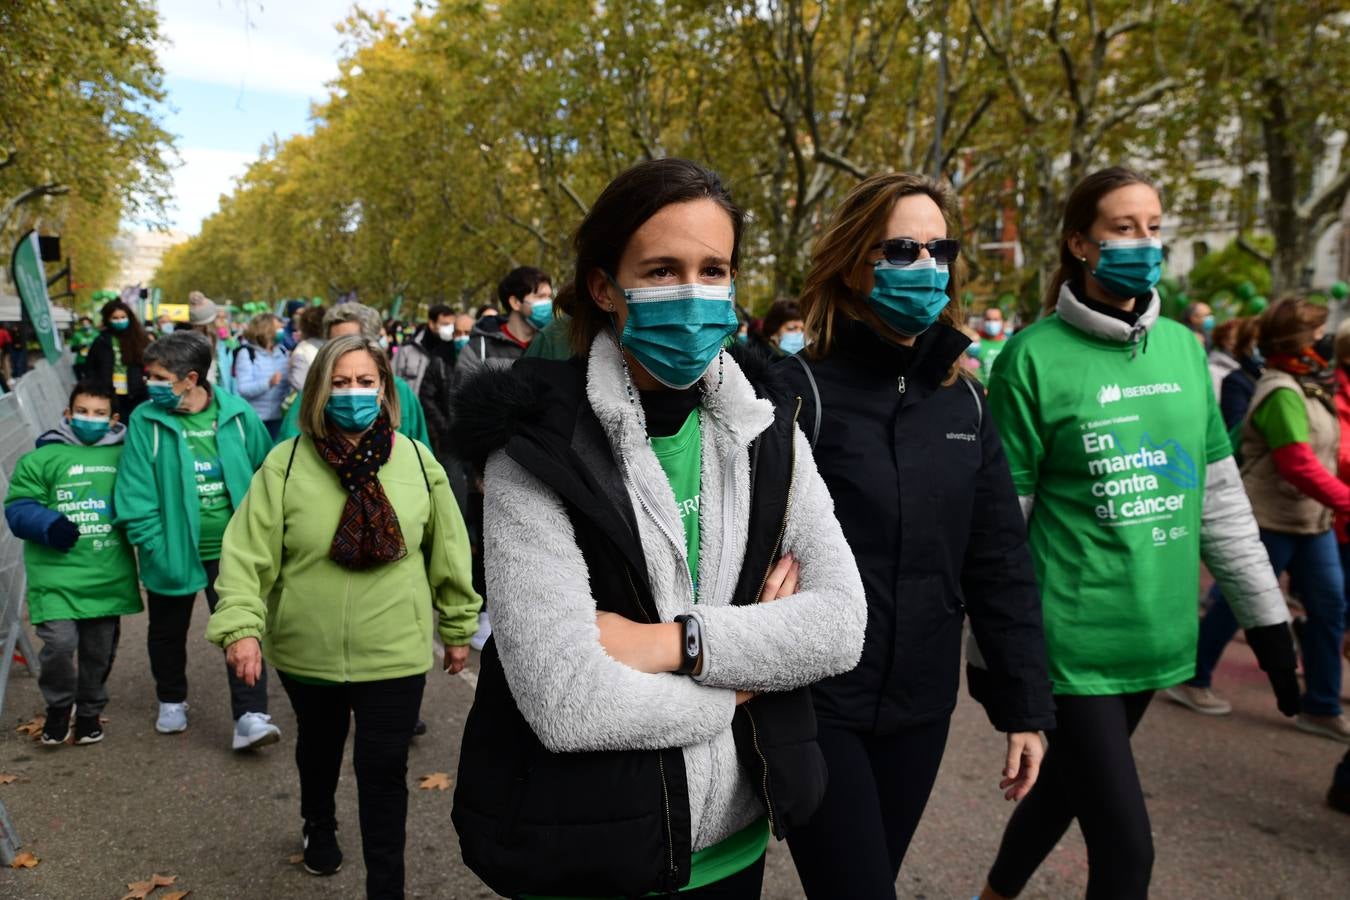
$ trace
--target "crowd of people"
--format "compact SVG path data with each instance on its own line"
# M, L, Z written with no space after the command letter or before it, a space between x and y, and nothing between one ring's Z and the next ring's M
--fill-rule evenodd
M1177 321L1161 315L1162 200L1144 176L1119 167L1090 174L1066 198L1058 268L1035 321L964 310L960 207L950 188L917 175L883 174L857 184L818 235L800 297L779 299L757 320L738 305L736 279L746 220L715 172L683 159L639 163L606 186L576 229L574 267L564 283L531 266L506 273L490 305L471 310L433 303L415 324L386 319L361 303L290 304L246 319L195 291L183 322L114 299L76 325L77 378L64 418L19 462L4 505L11 531L25 541L30 615L42 642L43 744L97 744L122 616L148 611L147 651L164 735L189 728L187 662L196 593L206 594L208 639L224 651L237 751L256 751L283 738L269 711L269 667L294 709L304 868L324 876L342 867L334 796L351 721L368 896L403 897L407 761L424 689L437 641L453 674L479 649L477 693L464 728L453 816L465 862L492 890L511 897L759 897L769 839L785 839L807 897L889 898L943 758L965 657L968 686L1006 742L997 786L1015 805L980 896L1015 898L1075 819L1088 845L1090 898L1146 897L1154 861L1149 815L1130 740L1156 692L1207 716L1232 711L1211 682L1219 656L1241 627L1283 713L1306 733L1350 743L1340 701L1350 549L1350 323L1330 334L1327 308L1295 296L1219 326L1200 304ZM1350 814L1350 751L1335 771L1327 802ZM1215 580L1200 610L1202 570Z

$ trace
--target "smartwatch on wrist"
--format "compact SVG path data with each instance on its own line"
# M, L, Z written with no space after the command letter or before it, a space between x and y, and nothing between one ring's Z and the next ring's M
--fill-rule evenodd
M692 675L696 669L703 652L700 622L696 617L689 615L678 615L672 620L682 626L682 655L680 665L675 674Z

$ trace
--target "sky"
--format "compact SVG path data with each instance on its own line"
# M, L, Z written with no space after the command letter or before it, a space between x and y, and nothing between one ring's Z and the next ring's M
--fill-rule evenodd
M334 27L351 10L354 0L159 0L164 42L159 51L168 94L165 127L176 136L180 167L174 172L174 204L168 214L170 228L196 234L202 220L217 208L218 201L273 135L283 138L309 129L310 104L326 97L325 82L336 76L341 37ZM363 9L386 9L396 16L408 16L415 0L362 0Z

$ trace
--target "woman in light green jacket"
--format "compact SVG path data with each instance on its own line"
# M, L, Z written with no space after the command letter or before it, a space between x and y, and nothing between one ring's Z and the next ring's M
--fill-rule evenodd
M246 682L258 676L264 655L280 676L297 716L305 869L316 875L334 874L343 858L337 843L334 796L351 716L356 720L354 757L368 897L403 897L407 754L433 654L433 632L445 643L445 669L453 674L463 669L481 601L472 589L467 534L444 471L427 448L398 433L399 405L387 356L379 345L356 335L332 340L322 348L308 372L299 418L303 435L278 445L267 458L226 532L218 588L221 598L208 627L208 639L227 649L227 660Z

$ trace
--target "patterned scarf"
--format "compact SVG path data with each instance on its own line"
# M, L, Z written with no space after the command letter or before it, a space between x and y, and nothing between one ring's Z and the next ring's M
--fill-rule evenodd
M1335 367L1321 355L1315 347L1310 346L1295 354L1272 354L1267 360L1267 365L1294 376L1299 383L1307 397L1318 400L1335 415L1334 399L1335 391Z
M390 458L394 437L387 415L382 412L354 447L336 433L315 443L320 455L336 472L342 485L349 494L330 548L330 559L347 569L362 570L404 558L407 553L398 518L378 478L378 472Z

